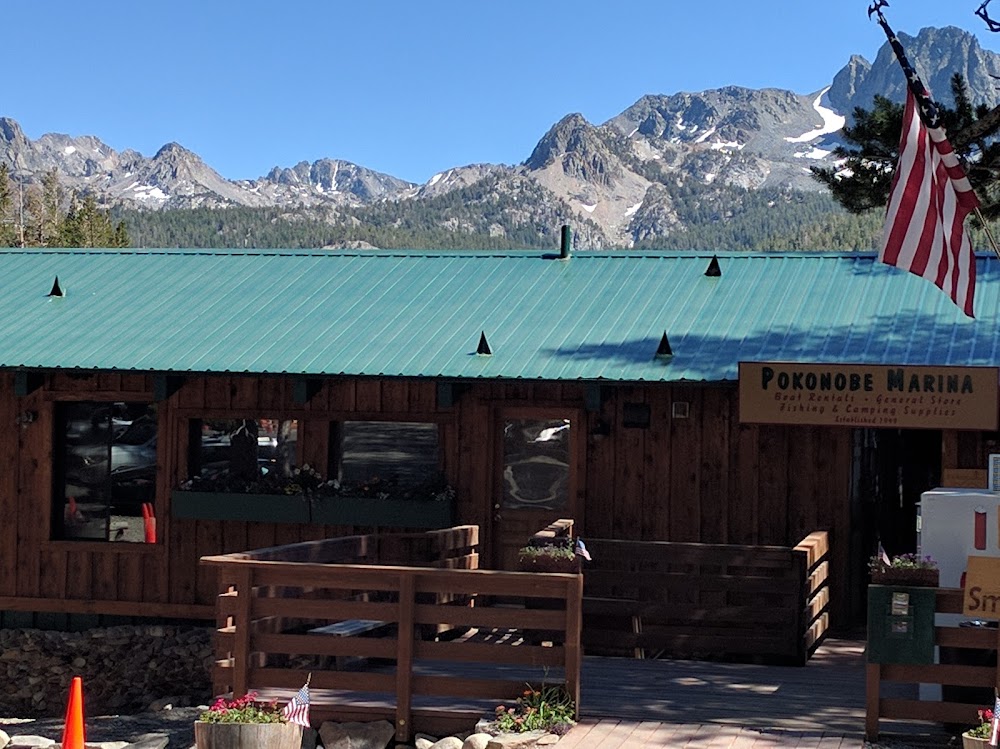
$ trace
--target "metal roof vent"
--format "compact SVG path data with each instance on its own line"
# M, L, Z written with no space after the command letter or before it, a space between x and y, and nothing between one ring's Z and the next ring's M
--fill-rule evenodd
M477 349L477 355L492 356L492 351L487 341L484 330L483 330Z
M714 254L707 269L704 274L707 277L722 277L721 269L718 258Z
M51 290L47 296L50 297L65 297L65 292L61 288L58 280L58 276L56 276Z
M561 228L561 232L560 259L569 259L572 252L572 228L568 225L563 225Z
M668 339L666 332L664 332L656 352L655 355L656 358L668 358L673 356L673 352Z

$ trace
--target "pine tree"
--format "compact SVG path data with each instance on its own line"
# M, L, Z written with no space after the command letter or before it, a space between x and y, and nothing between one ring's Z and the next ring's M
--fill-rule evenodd
M834 167L812 167L814 177L827 186L835 199L851 213L861 213L886 205L898 156L900 134L902 129L903 106L877 95L870 111L859 107L854 110L854 124L842 130L844 138L855 146L835 148L835 157L844 162ZM983 105L973 109L964 79L959 73L951 79L956 108L939 107L942 122L951 143L966 169L970 181L982 204L982 212L985 218L1000 218L1000 188L996 185L1000 174L1000 143L995 142L1000 130L1000 120L994 111Z
M14 246L16 237L15 217L13 207L12 185L7 164L3 162L0 166L0 247L7 247Z

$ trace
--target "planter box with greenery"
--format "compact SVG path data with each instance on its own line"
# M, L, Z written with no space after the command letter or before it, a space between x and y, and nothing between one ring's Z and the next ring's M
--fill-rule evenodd
M575 553L571 540L567 543L533 546L526 546L518 550L518 571L524 571L558 573L579 573L581 569L580 557Z
M877 555L868 560L872 584L923 587L938 587L940 573L936 562L929 556L920 557L915 554L904 554L890 558L888 565L883 557Z

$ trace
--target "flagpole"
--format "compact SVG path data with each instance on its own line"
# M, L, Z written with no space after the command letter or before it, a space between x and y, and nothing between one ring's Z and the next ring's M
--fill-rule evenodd
M978 206L975 209L975 214L982 225L991 246L998 259L1000 259L1000 248L981 212Z

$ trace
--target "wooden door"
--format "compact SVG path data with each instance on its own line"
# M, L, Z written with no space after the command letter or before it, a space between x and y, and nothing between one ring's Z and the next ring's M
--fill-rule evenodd
M585 442L581 433L584 424L581 412L570 409L501 409L496 422L497 474L494 493L492 533L494 565L496 569L516 570L518 549L526 545L531 535L559 518L572 518L579 523L578 512L582 505L579 495L582 484L578 473L584 462L579 453Z

